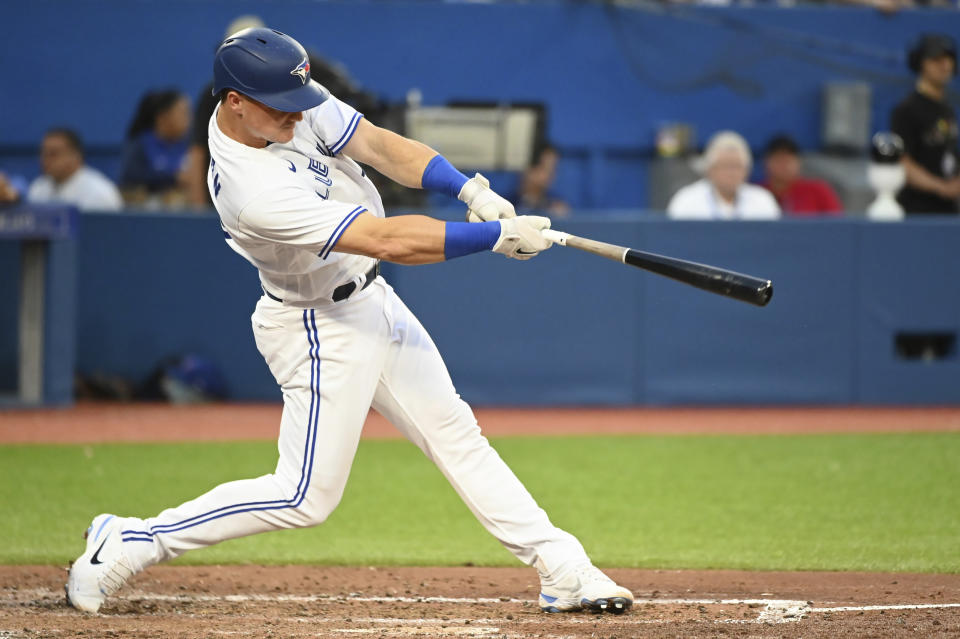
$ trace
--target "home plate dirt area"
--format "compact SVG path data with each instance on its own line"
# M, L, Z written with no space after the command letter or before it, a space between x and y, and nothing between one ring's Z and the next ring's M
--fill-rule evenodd
M544 615L536 606L538 583L534 570L522 568L323 567L319 566L157 566L136 577L95 615L80 613L67 606L63 595L66 567L4 566L0 568L0 639L47 637L209 638L214 637L473 637L558 639L656 637L960 637L960 575L780 572L608 570L613 579L633 589L638 601L626 615L579 613Z

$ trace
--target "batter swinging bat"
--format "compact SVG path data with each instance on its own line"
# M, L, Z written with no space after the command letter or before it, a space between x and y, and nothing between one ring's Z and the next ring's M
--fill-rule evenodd
M762 279L711 266L668 257L580 237L551 229L544 229L540 232L545 238L563 246L568 246L653 272L690 285L715 293L759 306L765 306L771 299L773 292L772 281Z

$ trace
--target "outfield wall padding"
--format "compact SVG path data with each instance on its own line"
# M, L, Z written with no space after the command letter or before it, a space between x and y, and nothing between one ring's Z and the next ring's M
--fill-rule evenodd
M429 330L446 360L457 388L468 401L484 404L946 404L960 401L960 363L955 345L905 359L896 352L896 335L954 335L960 332L960 251L960 223L954 220L918 219L898 224L875 224L853 220L783 221L775 223L669 222L659 217L640 213L557 223L572 233L772 278L776 291L768 308L750 306L571 249L557 248L525 264L492 255L475 255L442 264L418 267L384 266L384 275ZM166 357L196 352L221 366L235 400L279 400L280 394L253 343L249 318L260 292L256 272L224 244L216 217L84 215L77 251L77 365L80 371L142 380ZM16 360L14 314L0 312L0 369L8 379ZM14 244L0 244L0 263L15 271ZM2 299L15 299L14 277L0 280Z

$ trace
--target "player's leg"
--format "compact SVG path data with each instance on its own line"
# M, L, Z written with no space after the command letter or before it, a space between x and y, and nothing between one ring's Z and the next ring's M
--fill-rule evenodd
M544 609L573 610L588 604L597 608L606 607L619 613L629 607L633 595L612 582L592 566L581 544L575 537L553 525L546 514L482 434L471 409L456 393L445 366L434 344L419 322L394 294L387 305L394 337L373 406L392 422L436 464L481 523L509 550L522 561L537 568L544 586L540 604Z
M106 596L100 584L104 571L116 569L129 574L110 578L121 585L129 575L155 563L171 559L191 549L202 548L229 539L277 529L308 526L322 522L339 503L386 353L386 322L375 299L366 300L340 306L323 313L259 305L253 319L257 344L283 390L284 404L278 445L280 457L274 474L222 484L199 497L146 520L99 517L91 527L87 551L73 566L67 592L75 606L94 611ZM88 561L106 556L121 569ZM105 546L99 557L94 554L100 544Z

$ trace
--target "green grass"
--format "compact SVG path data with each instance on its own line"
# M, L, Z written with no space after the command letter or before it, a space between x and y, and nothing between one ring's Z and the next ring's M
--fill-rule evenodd
M578 535L598 565L630 567L852 570L960 572L960 433L879 435L508 438L493 443L558 525ZM221 482L271 472L277 455L274 443L215 443L175 445L0 446L0 503L3 507L3 542L0 546L0 563L66 563L82 550L80 535L92 516L103 511L147 517L195 496ZM366 441L362 443L343 502L327 523L314 529L271 533L229 542L184 556L182 563L450 564L515 565L515 560L481 528L437 470L410 444L399 441Z

